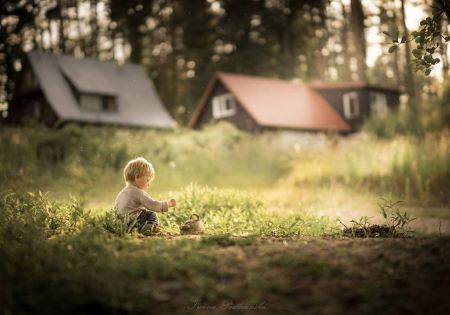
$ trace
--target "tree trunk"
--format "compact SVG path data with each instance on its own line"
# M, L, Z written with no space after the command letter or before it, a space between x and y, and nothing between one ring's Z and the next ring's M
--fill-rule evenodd
M90 26L91 30L89 48L90 54L88 55L93 58L97 58L97 40L98 36L97 31L98 33L97 20L97 0L90 0Z
M410 65L411 59L411 48L409 42L409 37L408 30L406 24L406 17L404 4L405 0L401 0L401 4L402 22L406 39L405 47L406 51L405 55L406 55L407 68L406 77L407 90L410 97L413 99L412 104L415 104L415 109L418 115L420 112L420 94L416 78L413 73Z
M352 22L353 34L355 49L355 55L357 59L357 68L358 80L365 81L366 59L365 45L364 24L364 14L361 2L360 0L351 0L351 6Z
M441 56L443 68L442 67L444 83L445 81L446 83L449 77L449 72L450 68L448 56L447 54L449 46L442 38L443 37L439 37L439 42L441 50ZM449 24L447 20L443 19L441 21L441 29L443 30L447 30Z
M59 10L59 49L61 53L65 53L66 51L65 42L66 38L64 30L65 30L64 19L64 15L63 17L64 11L64 3L63 5L64 0L58 0Z
M342 70L343 74L342 77L344 82L347 82L351 80L350 70L349 69L350 61L350 57L348 51L345 47L348 47L348 39L347 35L349 22L345 6L341 1L342 12L343 16L343 22L342 20L343 25L341 33L341 44L344 49L342 49L343 58L344 60Z

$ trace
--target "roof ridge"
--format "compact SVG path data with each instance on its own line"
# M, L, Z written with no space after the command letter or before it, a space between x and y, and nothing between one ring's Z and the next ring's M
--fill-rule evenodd
M295 83L290 80L252 75L232 73L219 71L214 74L220 76L220 75L240 77L251 79L260 80L271 80L276 82L281 83L291 84L295 86L309 86L313 88L339 88L343 85L351 87L352 86L357 86L378 88L398 90L398 88L393 86L389 86L378 84L372 84L365 80L350 81L336 82L302 82L299 84Z

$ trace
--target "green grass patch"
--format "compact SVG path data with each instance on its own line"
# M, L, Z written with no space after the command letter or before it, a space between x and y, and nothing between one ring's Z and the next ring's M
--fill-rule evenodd
M248 296L242 288L258 286L259 280L245 275L245 259L232 253L217 254L222 249L247 247L256 244L259 235L270 235L274 234L297 236L309 230L310 235L320 233L328 222L300 211L285 214L268 212L264 204L251 196L237 191L213 189L193 185L179 192L179 198L185 198L186 207L178 209L174 218L164 217L165 222L170 228L169 221L173 224L183 221L191 211L199 212L205 221L208 233L199 241L183 238L146 237L134 230L122 234L107 228L106 222L111 211L85 209L81 200L73 198L70 202L58 202L50 200L47 194L37 194L29 193L21 195L2 193L0 200L0 208L3 214L0 218L0 273L2 280L0 284L1 302L6 312L17 314L62 314L145 312L151 309L164 312L169 310L171 306L163 302L178 300L178 306L188 307L198 300L215 305L228 298L242 299ZM293 228L290 235L279 228L296 219L302 219L302 226L310 228L299 233ZM226 231L242 232L250 230L249 237L235 237ZM261 233L259 225L266 225L272 221L271 229ZM237 291L233 292L234 285L241 284L243 278L246 284Z

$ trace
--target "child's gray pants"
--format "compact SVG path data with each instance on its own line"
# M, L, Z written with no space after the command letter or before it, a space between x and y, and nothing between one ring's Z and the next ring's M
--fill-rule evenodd
M153 225L153 230L155 231L157 228L159 224L158 216L157 216L156 212L151 211L147 210L143 210L140 214L137 219L138 223L143 225L147 222L147 226L150 227Z

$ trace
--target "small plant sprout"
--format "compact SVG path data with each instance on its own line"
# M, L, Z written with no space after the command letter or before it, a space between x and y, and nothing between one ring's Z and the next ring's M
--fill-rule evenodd
M374 218L372 217L368 217L364 215L359 219L359 221L352 220L350 221L354 224L353 225L351 229L352 231L352 235L355 236L355 230L357 229L361 229L364 233L366 237L369 237L370 235L370 228L369 219Z
M384 204L378 204L386 224L379 225L375 224L370 224L369 221L372 217L362 216L358 221L354 220L351 220L352 225L350 228L346 226L338 219L338 220L344 227L342 236L353 237L387 237L392 238L399 237L404 238L408 237L407 233L414 233L408 225L416 218L411 218L409 213L405 212L402 214L398 208L393 207L403 201L393 201L391 192L389 193L388 198L379 198L384 201Z
M417 218L411 218L409 213L405 212L402 214L398 208L393 208L398 204L404 202L400 200L398 201L393 201L392 194L390 191L387 199L381 197L380 199L384 201L384 204L377 203L385 220L386 225L388 226L389 230L392 234L391 236L395 236L399 231L403 233L413 233L408 224Z

